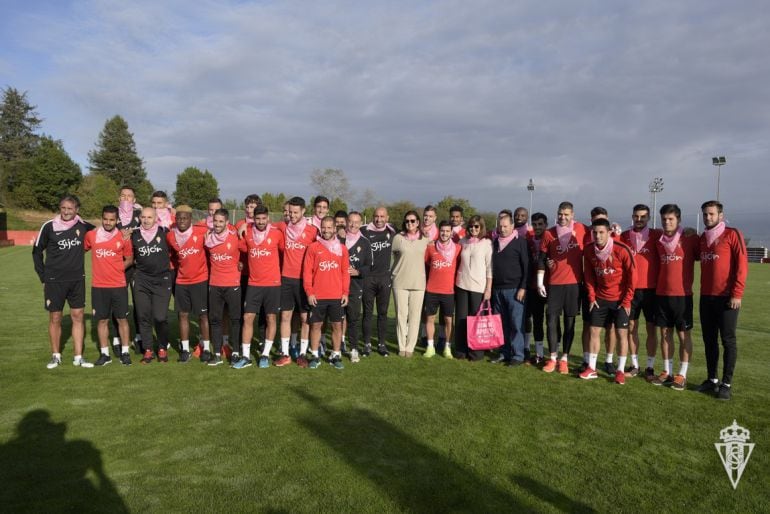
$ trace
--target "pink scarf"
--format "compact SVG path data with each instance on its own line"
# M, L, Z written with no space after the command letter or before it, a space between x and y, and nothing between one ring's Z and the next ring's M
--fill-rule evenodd
M109 231L105 230L103 227L99 227L96 231L95 239L97 244L111 241L120 231L116 229Z
M424 235L434 241L437 240L439 231L435 223L431 225L429 226L431 227L423 227Z
M632 246L635 252L639 253L649 239L649 227L645 227L644 229L640 231L630 230L629 235Z
M481 241L482 240L477 237L470 237L466 238L467 245L475 244Z
M307 221L305 218L301 218L299 222L295 224L287 223L286 228L286 233L288 237L291 241L296 241L301 235L307 226Z
M683 230L680 226L672 237L665 234L661 235L660 240L664 248L667 255L674 255L676 251Z
M176 226L172 229L174 234L175 240L180 248L183 247L193 233L193 229L191 225L186 231L180 231Z
M165 228L170 228L171 224L172 217L171 216L171 212L170 208L166 207L167 208L156 209L157 219L159 225Z
M255 224L255 220L252 218L250 218L246 217L245 219L244 217L244 222L248 225L253 225Z
M725 229L725 223L722 221L710 229L705 229L704 233L706 240L707 247L711 247L714 243L723 233Z
M506 237L498 236L497 240L499 245L498 253L502 252L509 243L513 240L519 238L519 234L515 229L510 235Z
M566 250L572 237L574 229L574 219L568 226L564 227L557 224L556 227L556 231L560 246Z
M122 226L126 227L131 224L133 216L134 210L134 203L129 201L119 201L119 218Z
M205 245L209 248L213 248L217 246L226 242L230 230L225 229L221 234L217 234L214 230L209 231L206 236L205 241Z
M337 237L333 237L328 241L324 239L319 236L318 241L330 252L335 255L340 256L342 255L342 245Z
M82 222L82 219L77 215L71 220L66 222L61 219L61 215L56 215L53 219L52 226L53 230L57 232L61 232L69 229L79 222Z
M517 233L519 237L526 237L530 229L529 225L525 223L525 224L519 227L514 227L514 233Z
M150 229L145 230L141 224L140 229L141 236L148 245L156 235L158 229L158 225L157 220Z
M596 257L598 258L600 262L605 263L611 256L614 245L613 238L609 237L607 242L603 249L599 249L598 244L594 243L594 249Z
M373 222L371 222L365 226L368 231L377 232L382 232L386 230L386 229L392 232L395 232L395 229L388 223L387 223L382 227L384 228L377 228Z
M252 226L252 236L254 241L257 246L263 243L272 227L269 221L264 230L265 231L259 231L254 223Z
M441 255L444 260L451 263L455 257L456 253L456 245L452 239L450 238L448 242L444 245L439 239L435 243L436 248Z
M418 240L420 237L420 233L419 231L412 233L411 233L407 231L402 234L407 240L412 241Z
M322 219L318 217L314 214L311 219L311 223L320 230L321 226Z
M463 229L464 228L460 225L456 226L453 226L452 229L452 233L456 235L460 233Z
M354 234L350 232L346 232L345 241L345 242L347 249L351 249L357 243L361 236L361 232L359 231Z

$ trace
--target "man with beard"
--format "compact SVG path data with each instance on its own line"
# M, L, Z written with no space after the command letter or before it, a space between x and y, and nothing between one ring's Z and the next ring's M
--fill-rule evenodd
M387 312L392 288L391 273L392 240L396 231L389 223L388 210L381 206L375 209L373 221L361 229L361 233L369 240L372 252L372 261L371 272L364 280L363 305L363 332L364 342L363 357L369 357L371 350L371 325L375 304L377 308L378 353L384 357L389 357L389 352L386 345Z
M443 356L448 359L453 359L450 344L455 303L454 298L454 285L459 256L461 251L461 246L452 240L452 228L450 222L442 221L439 225L439 239L427 246L425 254L427 277L424 310L426 321L427 348L424 354L425 359L435 356L434 338L436 315L440 312L446 342L443 351Z
M350 344L350 355L351 363L356 363L360 361L358 347L360 327L362 312L362 302L365 277L371 272L372 256L370 242L361 232L362 216L359 212L354 211L348 214L345 236L341 241L348 250L350 283L348 299L348 303L345 309L345 317L343 335L343 342L347 331L347 339Z

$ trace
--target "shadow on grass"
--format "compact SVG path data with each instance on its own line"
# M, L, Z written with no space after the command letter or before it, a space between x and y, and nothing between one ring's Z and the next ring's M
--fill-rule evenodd
M294 389L295 394L307 402L313 411L297 419L310 433L337 453L362 477L378 487L404 510L429 513L455 511L470 512L503 512L531 510L532 506L519 500L469 468L436 451L375 414L363 409L338 409L322 403L319 398L302 390ZM346 483L345 487L355 487L355 483Z
M598 511L583 503L573 500L557 490L530 478L522 475L512 475L511 480L519 487L526 490L544 502L548 503L557 510L562 512L577 513L594 513Z
M0 446L0 504L5 511L55 512L87 512L100 511L118 513L129 511L102 466L101 453L87 440L65 440L66 423L55 423L50 418L50 413L45 410L35 410L26 414L18 424L15 438Z

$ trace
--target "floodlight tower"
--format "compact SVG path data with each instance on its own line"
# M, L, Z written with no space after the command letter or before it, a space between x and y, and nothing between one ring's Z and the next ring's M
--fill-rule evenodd
M657 228L656 225L658 215L657 210L657 201L656 194L663 191L664 182L662 177L656 177L649 183L649 191L652 195L653 199L653 211L652 215L653 221L653 228Z
M726 156L714 156L712 159L712 164L717 167L718 171L717 182L716 196L716 200L719 201L720 189L721 167L726 164Z

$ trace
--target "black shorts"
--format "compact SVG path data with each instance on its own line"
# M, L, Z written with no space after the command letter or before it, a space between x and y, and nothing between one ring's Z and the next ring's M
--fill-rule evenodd
M77 281L55 282L46 282L44 285L44 306L47 311L52 312L62 312L66 301L69 305L71 309L83 309L85 306L85 280L75 280Z
M655 320L656 300L655 289L653 288L646 288L644 289L636 289L631 305L631 309L629 318L632 320L638 320L642 312L647 323L653 323Z
M444 294L425 292L423 308L425 316L434 316L440 309L441 317L452 317L454 314L454 294Z
M656 296L656 306L655 321L657 326L670 328L675 327L679 331L688 331L692 329L693 325L693 299L691 295L686 296Z
M625 309L622 308L617 301L612 301L597 299L598 307L594 307L590 312L590 325L593 327L610 327L613 323L617 329L627 329L629 325L629 317Z
M280 311L281 297L281 286L253 286L249 285L247 288L243 312L246 313L258 313L263 309L266 314L276 314Z
M318 300L316 306L311 308L310 315L308 322L311 323L320 323L325 321L328 316L328 321L333 323L342 321L344 317L344 309L341 304L341 299L325 299L323 300Z
M110 319L113 315L117 319L127 319L129 311L128 302L128 292L126 287L108 288L96 287L92 287L91 293L92 295L92 311L94 319L99 320Z
M175 304L177 312L188 313L198 317L208 312L208 280L193 284L176 284Z
M289 311L298 310L301 312L306 312L310 310L310 306L307 302L307 297L303 288L301 279L282 277L281 289L280 308L281 311Z
M563 312L566 317L573 317L577 315L579 310L580 288L579 284L569 284L567 285L552 285L548 287L547 298L547 306L549 315L559 316Z

